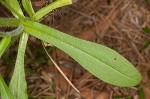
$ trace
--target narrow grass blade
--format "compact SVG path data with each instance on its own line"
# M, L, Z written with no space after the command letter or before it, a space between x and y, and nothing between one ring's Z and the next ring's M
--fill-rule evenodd
M45 7L44 7L38 11L33 15L32 19L36 20L36 21L40 19L53 10L60 7L67 5L72 4L72 0L58 0L54 1L54 2L50 4Z
M86 69L100 79L111 84L119 86L128 87L137 85L141 80L141 76L139 72L134 68L134 66L119 54L115 51L102 45L79 39L68 35L56 30L36 22L28 21L23 21L25 22L21 22L25 25L25 31L30 34L40 39L53 45L67 53L69 55L79 63Z
M1 98L4 99L14 99L14 98L10 91L8 87L4 81L1 75L0 76L0 88Z
M11 41L11 37L7 37L3 38L0 42L0 57L1 57L3 53L4 53Z
M31 18L35 13L32 7L31 0L22 0L22 4L24 8L28 13Z
M9 32L0 32L0 37L15 36L18 35L22 33L24 29L24 27L21 23L18 28Z
M17 58L16 60L14 72L11 80L10 83L9 87L12 93L15 98L16 99L28 99L27 92L27 86L25 78L24 63L24 56L27 42L28 38L28 34L24 33L23 33L20 39L18 51Z

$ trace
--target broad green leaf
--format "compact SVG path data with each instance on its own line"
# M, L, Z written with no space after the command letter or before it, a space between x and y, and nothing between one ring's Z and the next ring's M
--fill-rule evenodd
M21 24L20 24L17 29L13 30L9 32L0 32L0 37L13 36L14 36L18 35L22 33L24 29L24 26Z
M115 51L109 48L102 45L79 39L68 35L56 30L46 26L39 23L34 22L30 21L25 21L21 22L25 25L25 31L30 34L40 39L53 45L67 53L69 55L79 63L87 70L100 79L106 82L110 83L114 85L126 87L134 86L138 84L140 82L141 78L141 77L140 73L136 70L134 66L123 57Z
M28 98L27 93L27 86L25 78L24 63L24 56L27 42L28 38L28 34L24 33L21 35L21 36L19 44L18 52L16 61L15 66L14 72L11 80L10 83L9 87L12 93L15 98L16 99L26 99Z
M14 98L11 93L8 87L4 81L1 75L0 76L0 88L1 98L4 99L14 99Z
M146 33L150 34L150 29L146 28L141 29Z
M52 3L42 8L33 15L32 19L36 20L36 21L40 19L50 12L57 8L67 5L74 3L71 1L73 0L57 0Z
M7 5L6 7L8 7L9 10L11 10L12 13L16 18L24 18L24 16L22 10L21 10L18 0L13 0L13 1L12 0L5 0ZM18 14L18 15L17 15ZM18 16L19 15L19 16Z
M0 42L0 57L1 57L3 53L4 53L11 41L11 37L4 37Z
M14 27L19 26L21 20L28 20L28 18L22 18L18 19L14 18L0 18L0 27Z
M31 16L35 14L35 13L32 7L31 0L22 0L22 4L24 8L28 13L30 17L33 17Z

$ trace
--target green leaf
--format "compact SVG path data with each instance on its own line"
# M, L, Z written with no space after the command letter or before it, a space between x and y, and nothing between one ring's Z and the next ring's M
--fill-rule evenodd
M141 76L139 72L136 70L134 66L119 54L115 51L109 48L102 45L79 39L68 35L56 30L36 22L28 21L23 21L25 22L21 22L25 25L25 31L30 34L40 39L53 45L67 53L69 55L79 63L86 69L94 75L100 79L101 79L106 82L110 83L114 85L126 87L134 86L138 84L141 80Z
M21 20L28 20L28 18L22 18L18 19L14 18L0 18L0 27L14 27L19 26Z
M8 5L10 4L8 4L3 0L1 3L7 8L10 10L13 15L17 18L24 18L24 15L19 13L20 12L18 12L13 8L10 6Z
M149 41L148 39L144 45L143 49L147 48L150 44L150 38Z
M9 9L16 18L24 18L24 16L19 4L18 0L12 0L14 1L10 0L5 0L6 2L4 5ZM19 15L19 16L18 17L18 15Z
M145 99L144 89L142 88L141 87L138 91L138 93L139 99Z
M6 27L4 26L9 27L7 26L13 27L18 26L20 22L18 19L14 18L0 18L0 26L2 27Z
M11 41L11 37L7 37L3 38L0 42L0 58L2 55L8 47L8 45L9 45Z
M11 91L15 98L16 99L26 99L28 98L27 93L27 84L25 78L24 63L24 56L27 42L28 38L28 34L24 33L23 33L20 39L18 51L16 62L14 72L11 80L10 83L9 87Z
M146 33L150 34L150 29L146 28L141 29Z
M0 76L0 88L1 98L4 99L14 99L14 98L11 93L8 87L4 81L1 75Z
M36 21L40 19L50 12L57 8L67 5L72 4L72 0L58 0L54 1L54 2L50 4L45 7L42 8L33 15L32 19L34 19Z
M18 35L22 33L24 29L24 27L21 23L18 28L9 32L0 32L0 37L13 36L14 36Z
M22 4L24 8L28 13L30 17L33 17L31 16L35 14L35 13L32 7L31 0L22 0Z

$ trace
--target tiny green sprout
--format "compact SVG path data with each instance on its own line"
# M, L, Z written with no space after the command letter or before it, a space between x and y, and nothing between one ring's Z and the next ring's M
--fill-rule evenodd
M18 49L17 57L13 74L8 88L0 75L0 89L1 97L3 97L3 99L28 99L27 89L27 85L25 77L24 62L24 57L26 49L26 47L29 35L33 36L39 39L44 42L48 43L58 48L63 51L70 56L82 66L91 73L99 79L100 79L110 84L122 87L128 87L135 86L140 83L141 79L142 79L141 75L133 65L127 60L115 51L103 45L98 44L77 38L64 33L52 28L42 24L40 22L45 15L57 8L71 4L77 2L77 0L56 0L53 2L35 12L32 6L31 0L22 0L22 5L25 10L28 14L29 17L26 17L23 12L23 11L20 6L18 0L5 0L0 0L0 4L1 3L7 8L8 8L15 18L0 18L0 27L18 27L14 30L9 32L0 32L0 37L4 37L3 38L0 43L0 58L2 55L16 39L18 37L20 37Z

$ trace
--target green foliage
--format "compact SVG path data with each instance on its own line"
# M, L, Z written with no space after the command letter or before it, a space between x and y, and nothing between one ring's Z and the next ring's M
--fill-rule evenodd
M107 82L115 85L127 87L137 85L141 79L141 77L139 73L137 71L132 65L132 64L127 61L127 60L117 53L111 49L101 45L76 38L63 33L51 28L35 22L31 21L24 21L23 23L25 26L25 32L26 32L44 41L56 46L57 47L65 52L73 58L78 62L86 69L96 76L97 77Z
M22 0L22 4L24 8L28 13L30 17L33 17L31 16L35 14L35 13L32 7L31 2L30 0Z
M72 4L73 0L57 0L54 2L41 9L35 13L32 7L30 0L22 0L22 4L24 8L27 12L29 14L30 18L25 18L19 4L18 0L13 0L13 4L11 0L0 0L0 1L3 5L9 9L16 18L15 19L9 18L11 19L6 19L0 18L0 25L1 27L5 26L9 26L14 27L18 26L19 27L15 30L10 32L0 32L1 36L1 37L5 36L0 43L0 57L8 47L12 43L11 38L15 38L20 37L17 58L16 60L14 72L12 78L10 82L9 89L7 88L6 84L2 83L0 85L5 87L0 87L1 92L1 96L7 92L3 90L7 90L10 93L16 98L14 99L26 99L28 98L27 91L27 86L25 78L24 61L25 52L28 39L28 34L40 39L41 40L51 44L64 51L79 63L87 70L100 79L111 84L124 87L129 87L137 85L140 81L141 80L141 76L139 72L134 68L134 66L119 54L115 51L109 48L102 45L87 41L76 38L56 30L44 25L37 23L41 18L51 11L59 7L66 5ZM13 43L15 40L17 39L13 39Z
M3 38L0 42L0 57L1 57L3 53L4 53L8 46L11 40L11 37L7 37Z
M14 73L10 82L10 83L9 87L11 91L16 99L27 99L27 91L26 93L27 86L25 78L24 65L24 57L26 46L27 41L28 39L28 35L27 33L23 33L21 36L21 38L19 44L18 52L15 66Z
M146 41L143 47L143 49L147 48L150 44L150 39ZM150 29L146 28L143 28L143 31L148 34L150 34Z
M47 14L53 10L60 7L67 5L72 4L72 0L56 0L56 1L52 3L45 7L44 7L38 11L33 15L32 19L37 21L38 20L40 19Z
M9 32L0 32L0 36L3 37L14 36L18 35L23 32L24 28L25 27L21 24L20 24L17 29L13 30Z
M24 54L26 46L26 43L28 39L28 34L24 33L21 36L18 52L17 58L15 66L15 68L10 84L9 88L11 92L15 98L16 99L27 99L27 89L25 77L24 66ZM16 30L9 32L7 32L4 34L8 36L11 35L11 37L14 35L22 33L22 32L24 28L25 27L21 24L20 23L20 19L21 21L23 17L24 19L24 16L17 0L14 0L12 4L12 0L6 0L6 2L4 1L1 3L9 9L16 18L21 18L17 20L11 19L5 19L5 21L2 19L0 19L4 21L0 21L7 24L4 25L13 26L10 24L13 24L12 21L16 21L14 22L14 26L17 26L19 21L20 26ZM0 24L1 26L5 26L2 24ZM11 20L10 22L9 24L9 20ZM3 34L3 32L0 33ZM11 41L10 44L12 44Z
M7 27L7 26L11 27L15 27L19 25L20 21L18 19L14 18L1 18L0 21L0 27Z
M143 31L148 34L150 34L150 29L146 28L143 28Z
M4 99L15 99L11 93L9 89L3 79L1 75L0 76L0 88L1 98Z
M144 89L142 88L141 87L138 91L139 99L145 99Z
M143 49L147 48L150 44L150 39L146 41L143 47Z
M12 0L5 0L7 5L14 16L18 18L23 17L21 18L25 17L23 15L23 13L20 7L18 0L13 0L13 3ZM18 17L18 15L19 15L19 16Z
M12 0L1 0L0 2L11 11L13 15L17 18L24 18L23 12L22 11L18 2L18 0L13 0L13 2L12 4Z

